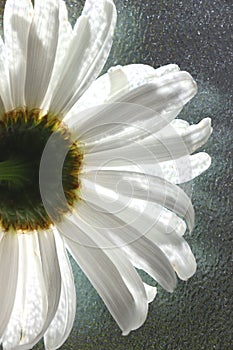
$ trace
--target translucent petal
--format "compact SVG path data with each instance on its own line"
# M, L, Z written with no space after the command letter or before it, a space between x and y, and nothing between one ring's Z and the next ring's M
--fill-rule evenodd
M183 237L179 236L175 233L168 235L161 234L161 232L155 229L151 229L146 235L148 240L158 245L160 248L166 255L173 267L180 279L185 280L189 279L196 271L196 261L194 256L188 244Z
M165 128L154 134L152 134L148 137L140 140L140 144L147 146L155 141L154 139L158 140L162 143L166 143L168 145L176 140L182 140L184 144L189 148L190 153L194 152L197 148L201 147L208 139L212 132L211 122L211 118L204 118L197 124L187 125L181 129L177 127L174 121L167 125Z
M72 96L74 92L75 87L74 86L77 79L78 73L80 70L84 69L85 65L86 53L90 44L90 23L88 17L82 15L78 20L76 24L76 31L73 32L63 60L60 64L59 68L57 68L57 78L55 82L53 91L52 91L52 96L48 96L51 98L49 110L57 113L61 112ZM50 90L53 85L53 81L52 80Z
M188 279L195 271L196 267L196 263L192 253L188 245L179 232L179 227L174 220L174 216L168 217L166 221L160 217L163 211L157 212L157 207L155 207L155 214L152 206L146 201L135 200L133 197L129 199L112 190L112 191L95 183L91 183L84 180L82 182L82 190L80 194L81 198L85 199L87 202L96 212L97 217L103 215L104 215L103 224L107 225L109 213L115 216L115 220L120 219L120 228L124 227L124 224L131 226L140 232L140 236L145 236L160 248L165 254L175 270L182 279ZM125 242L129 247L132 240L125 235L124 238ZM77 204L77 213L81 210L81 206ZM92 212L92 218L95 216ZM113 227L108 224L108 227ZM139 261L137 258L136 263ZM104 227L102 227L105 233Z
M117 216L120 215L130 226L134 221L136 229L137 222L140 223L145 214L148 219L143 229L143 234L156 225L158 229L167 234L174 232L179 235L182 236L186 230L185 222L174 213L155 203L134 198L134 196L127 197L120 194L117 188L110 189L102 186L95 182L94 183L82 178L82 185L80 193L80 197L88 202L93 204ZM79 202L77 205L77 212L78 210Z
M87 152L99 152L110 149L114 149L125 146L139 140L143 140L145 138L158 131L163 126L168 124L171 120L175 118L180 111L180 109L175 109L174 111L164 112L157 114L151 109L137 104L123 103L116 103L106 106L99 106L92 109L81 112L82 116L78 116L77 121L74 125L70 125L70 129L72 133L72 137L83 143Z
M100 185L110 189L116 189L118 193L125 196L154 202L163 206L179 215L187 221L190 231L193 229L194 223L194 210L191 202L189 198L182 189L158 177L155 177L144 174L130 172L108 171L99 170L95 172L90 172L85 175L87 179Z
M9 64L10 82L11 84L12 100L14 108L24 106L25 104L24 94L24 90L26 74L26 65L27 51L28 37L29 31L33 16L33 9L32 4L30 0L7 0L4 13L4 38L7 54Z
M117 144L117 139L123 137L126 133L125 142L127 142L127 137L131 140L135 139L134 133L138 139L141 135L147 136L158 131L172 121L178 114L182 108L196 93L196 86L191 76L186 72L179 71L170 73L156 79L149 83L138 86L116 99L114 103L107 104L95 107L76 114L67 121L70 128L74 129L76 136L82 139L92 138L87 142L92 143L98 141L98 147L103 144L107 146L108 137L111 136L110 140L114 149L114 140ZM91 129L91 135L85 136L86 133L90 134ZM109 125L106 130L107 124Z
M152 244L146 237L134 228L131 227L122 222L122 226L120 221L110 215L106 214L107 215L102 214L98 211L96 212L85 205L79 205L79 206L76 216L75 214L70 218L79 228L86 232L89 231L92 236L99 236L104 237L107 242L108 246L101 246L102 249L114 249L119 248L126 253L127 256L133 264L135 266L149 273L155 280L159 282L165 290L172 292L176 284L176 278L173 269L164 253L158 248L156 244ZM103 222L107 226L102 229L94 227L102 222Z
M0 311L0 340L3 335L9 321L13 307L16 293L17 280L18 274L18 241L17 236L13 233L9 232L2 237L0 244L0 286L1 284L0 293L1 306Z
M51 322L56 314L60 298L61 288L61 273L58 258L58 254L55 239L52 231L42 231L44 232L38 235L40 248L41 257L43 273L48 297L48 309L47 318L44 327L43 331L46 331Z
M56 53L58 40L59 26L59 0L35 0L34 13L32 24L30 28L28 40L27 61L25 96L26 104L29 109L36 108L40 108L41 106L47 90L51 76L54 64Z
M133 172L139 172L147 175L158 176L174 184L181 184L189 181L193 179L201 174L208 169L211 163L211 158L206 152L200 152L193 155L188 155L175 160L165 161L165 162L142 164L143 163L134 164L129 160L128 164L122 166L119 161L117 166L115 161L111 162L111 161L101 166L102 171L103 170L128 171ZM98 170L99 166L93 167L87 165L86 163L83 169L84 173L89 171Z
M110 149L100 152L94 153L96 152L90 153L85 155L85 163L91 166L99 166L109 161L119 159L118 165L128 165L129 161L136 162L136 165L141 164L150 164L152 163L157 164L164 161L177 159L189 155L206 143L212 132L211 123L210 118L206 118L196 125L192 125L188 128L187 132L181 135L175 134L172 136L165 136L161 138L157 138L154 134L154 143L150 138L147 143L146 140L142 143L134 142L131 145L117 149Z
M68 257L62 240L58 232L54 229L54 234L55 236L59 263L61 271L62 281L61 291L61 295L57 312L47 331L44 336L45 348L51 350L59 348L65 341L69 335L72 328L75 316L76 308L76 295L75 288L72 271Z
M116 9L113 0L103 0L98 1L98 7L103 1L103 7L106 19L103 19L107 22L105 32L104 30L99 44L95 36L101 32L100 28L94 34L95 39L98 46L99 51L96 56L88 56L95 59L90 60L90 64L89 69L85 77L67 106L65 111L69 111L72 107L78 100L86 90L97 77L100 73L108 57L112 44L114 31L116 23L117 15ZM94 9L96 6L97 2L93 0L86 0L83 14L89 15L91 17L96 21L96 18L100 18L100 12L97 7L98 14L95 16ZM93 44L92 50L97 52ZM96 28L96 23L92 26ZM103 26L104 20L101 25L101 27Z
M19 245L19 267L17 288L15 301L9 324L3 337L3 345L4 349L12 349L24 344L26 349L30 349L30 344L42 330L46 319L48 307L47 294L44 282L44 278L42 270L39 247L38 242L37 233L33 232L29 234L24 234L18 235Z
M10 83L9 72L9 68L6 51L5 46L2 40L1 35L0 38L0 92L1 102L0 104L2 113L3 112L8 111L14 109L13 105L11 92Z
M40 254L41 262L42 272L47 299L47 310L42 329L38 334L33 333L34 337L31 341L24 345L20 345L16 348L19 350L27 350L32 348L44 335L49 326L54 318L58 308L60 298L61 290L61 275L58 260L57 254L57 250L54 237L53 232L49 230L50 231L41 231L38 235L38 245Z
M96 236L92 236L89 230L84 232L70 221L66 219L62 222L58 224L58 228L66 238L65 241L72 255L89 279L103 300L124 334L128 334L131 330L136 329L142 325L147 315L148 306L146 293L142 282L132 265L125 257L120 250L105 250L101 249L102 244L106 243L104 238L96 232Z
M121 66L117 66L110 68L106 74L104 74L94 81L88 89L84 93L69 113L68 112L67 118L71 117L81 111L96 106L104 104L111 102L111 103L121 99L122 96L131 91L142 85L144 85L150 82L155 78L160 77L173 71L178 71L179 69L178 65L171 64L155 69L150 66L142 64L130 64L132 65Z
M112 42L112 38L116 20L116 11L113 2L108 0L101 0L97 2L92 0L87 0L82 15L77 22L74 31L74 36L67 51L67 54L64 59L63 66L61 66L62 73L56 86L51 104L50 109L65 114L74 104L85 90L98 75L100 72L107 58ZM84 31L80 24L85 18L88 23Z
M68 19L68 14L65 2L61 0L59 2L59 28L58 41L55 60L52 74L46 94L42 105L45 110L49 110L49 104L54 92L54 90L58 82L61 71L61 67L65 65L64 60L71 41L73 37L73 32L72 27Z

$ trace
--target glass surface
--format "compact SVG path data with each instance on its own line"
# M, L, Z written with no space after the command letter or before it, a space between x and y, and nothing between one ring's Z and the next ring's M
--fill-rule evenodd
M146 0L115 0L118 13L118 21L112 50L104 71L113 65L135 63L149 64L156 67L170 63L177 63L182 69L190 72L198 84L199 90L195 98L185 107L180 116L194 124L204 117L211 116L214 130L213 134L203 149L212 156L212 165L210 169L194 181L192 199L196 212L196 226L191 236L186 237L197 260L198 268L196 274L187 282L179 281L175 293L169 294L158 287L158 294L154 302L150 305L147 321L139 330L131 332L127 337L123 337L120 330L94 289L76 264L72 262L77 290L77 312L73 331L62 349L73 349L86 350L97 349L101 350L182 349L210 349L229 350L233 348L232 337L233 322L232 317L233 305L232 298L233 292L232 225L232 203L229 198L232 191L232 97L231 93L232 79L232 8L231 1L189 0ZM81 11L84 1L74 0L66 0L71 20L74 20ZM43 343L41 342L33 349L43 349ZM1 15L5 1L0 0Z

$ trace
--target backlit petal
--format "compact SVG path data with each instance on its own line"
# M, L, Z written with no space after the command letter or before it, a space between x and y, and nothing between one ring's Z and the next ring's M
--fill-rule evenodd
M65 240L69 250L79 265L85 273L103 300L124 334L128 334L132 330L141 326L145 320L147 313L148 306L147 301L147 296L142 282L132 265L120 250L105 250L101 248L107 239L96 233L96 236L91 236L91 231L83 231L70 221L66 221L58 225L58 229L66 236Z
M18 270L18 241L17 236L13 233L8 233L3 236L0 243L0 286L1 284L0 293L1 306L0 311L0 340L4 333L10 318L14 303L15 299L17 282Z
M34 13L33 21L30 28L28 42L26 76L25 91L25 100L26 104L29 109L40 108L46 93L52 73L57 49L59 25L59 4L58 0L35 0Z
M29 31L33 16L33 9L32 4L30 0L7 0L4 13L4 38L8 60L9 66L10 80L12 96L12 100L14 108L25 106L24 90L26 74L26 67L27 51L28 39Z
M65 249L64 244L59 234L54 227L54 233L56 241L58 256L59 263L61 271L62 281L61 290L61 294L58 309L54 318L45 334L44 340L46 349L52 350L60 347L65 341L69 335L72 328L75 316L76 308L76 295L75 288L71 266Z

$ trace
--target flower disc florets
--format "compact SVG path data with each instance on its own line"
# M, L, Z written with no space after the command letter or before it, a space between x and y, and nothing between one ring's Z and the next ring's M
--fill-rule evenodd
M63 214L69 210L78 197L77 191L79 187L78 176L80 169L83 156L79 148L76 143L72 142L68 129L60 122L58 118L44 113L39 109L29 110L22 108L3 114L0 123L0 141L1 145L0 152L0 221L3 231L15 230L28 231L50 228L52 221L45 209L41 197L39 183L39 175L40 163L44 148L52 134L56 133L57 137L61 139L61 143L65 144L68 150L63 166L62 177L62 183L64 192L67 202L60 207L55 208L57 221L61 218ZM54 152L53 157L60 156Z

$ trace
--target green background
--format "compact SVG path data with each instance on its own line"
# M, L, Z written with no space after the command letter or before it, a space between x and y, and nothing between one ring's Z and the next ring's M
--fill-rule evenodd
M186 237L197 260L198 267L196 275L187 282L179 281L174 294L168 294L158 286L158 294L155 300L150 306L147 320L141 328L124 338L100 298L76 264L72 261L77 291L77 315L72 333L61 349L89 350L93 349L110 350L191 349L195 350L206 349L229 350L233 349L232 334L233 289L232 226L232 204L229 199L232 192L232 120L231 116L232 96L231 92L232 80L232 18L233 8L230 1L192 0L167 1L163 0L115 0L118 13L118 20L113 47L104 71L115 64L144 63L157 67L169 63L177 63L184 70L188 70L198 83L199 92L179 116L193 123L198 121L204 117L211 116L214 129L213 135L203 149L211 155L213 160L211 168L193 182L192 200L196 211L196 227L191 237ZM71 20L75 20L81 11L84 1L74 0L66 0ZM43 349L42 341L34 349ZM1 14L5 2L0 0Z

